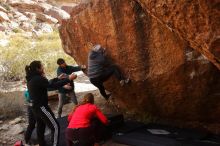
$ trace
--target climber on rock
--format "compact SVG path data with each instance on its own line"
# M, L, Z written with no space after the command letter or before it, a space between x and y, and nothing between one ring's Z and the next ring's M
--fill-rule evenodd
M108 100L112 93L106 94L104 85L102 84L107 80L113 75L120 81L121 86L123 86L128 83L129 83L130 79L129 78L125 78L120 71L117 66L110 63L106 56L105 48L101 47L101 45L95 45L90 51L89 55L88 56L88 73L87 73L91 83L98 88L102 96L107 100Z

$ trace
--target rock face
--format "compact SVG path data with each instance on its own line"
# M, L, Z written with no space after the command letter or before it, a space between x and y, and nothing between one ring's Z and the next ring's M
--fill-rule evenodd
M6 32L32 32L35 27L39 23L45 23L50 24L52 28L57 28L62 21L62 19L67 19L71 16L68 13L60 8L55 4L54 5L49 2L45 0L6 0L5 2L1 2L0 5L0 31Z
M75 4L75 6L69 6L65 5L60 8L70 14L71 13L73 8L78 4Z
M10 5L15 8L16 8L21 11L27 12L44 13L51 16L55 18L59 21L60 21L61 23L62 19L67 19L69 18L69 14L63 10L59 8L53 6L44 2L40 2L29 0L23 0L25 1L17 0L9 0L8 3Z
M18 0L8 0L7 3L13 7L15 7L19 9L21 11L37 12L45 12L43 11L50 8L53 6L49 5L39 4L40 3L30 0L22 0L24 1Z
M192 47L204 55L214 64L220 69L220 54L215 52L219 52L219 47L215 48L216 45L219 44L220 28L219 30L220 22L220 1L218 0L205 1L201 0L191 0L187 1L183 0L176 1L172 0L168 1L158 1L136 0L140 3L147 13L154 17L163 24L167 26L167 28L171 29L175 32L182 38L189 42Z
M50 9L45 11L45 14L49 15L55 18L61 23L63 19L69 19L70 17L70 15L65 11L59 8L54 7Z
M130 85L121 88L115 78L110 79L106 84L107 90L111 91L116 99L117 103L123 108L135 113L141 117L156 117L165 122L169 122L173 124L204 128L214 132L220 133L220 102L219 93L220 85L218 57L219 51L219 21L214 21L219 19L220 2L214 1L207 1L193 0L187 1L183 0L166 2L162 0L155 1L151 0L119 0L93 0L88 3L81 4L73 9L69 20L64 20L60 29L60 34L64 50L76 60L80 64L87 64L87 57L89 50L90 43L95 44L100 44L106 48L109 57L116 64L117 64L125 75L130 77L132 81Z
M0 22L7 21L9 21L9 19L6 13L0 11Z
M37 19L41 21L46 22L50 24L54 24L58 23L58 20L50 16L44 14L38 13L36 16Z

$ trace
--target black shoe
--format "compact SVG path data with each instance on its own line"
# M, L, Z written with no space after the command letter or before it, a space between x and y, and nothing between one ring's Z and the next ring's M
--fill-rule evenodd
M110 96L111 98L111 93L107 94L107 97L104 99L109 100Z

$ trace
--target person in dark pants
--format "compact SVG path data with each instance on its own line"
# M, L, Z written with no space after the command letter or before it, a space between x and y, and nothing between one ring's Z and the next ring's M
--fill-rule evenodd
M60 118L62 114L62 110L64 103L66 99L66 94L67 94L72 98L72 102L76 105L78 104L77 98L74 90L74 83L72 80L70 83L60 88L59 87L59 91L58 98L59 96L58 111L58 116L56 117ZM80 66L73 66L67 65L64 59L60 58L57 61L57 63L59 67L57 69L57 76L61 75L62 74L70 75L71 73L79 71L85 69L85 66L84 65Z
M73 109L72 113L70 113L68 117L68 121L69 123L65 133L66 138L66 142L67 146L94 146L95 143L98 142L96 138L96 133L98 130L99 129L94 129L93 123L92 123L94 118L100 119L98 120L105 125L109 124L107 119L102 113L97 106L94 105L94 97L92 93L89 93L84 96L83 103L80 105L79 105Z
M44 71L44 69L40 61L33 61L29 65L25 67L27 83L28 90L31 98L32 98L32 109L34 116L37 122L37 133L38 141L40 146L45 146L46 144L44 138L45 127L46 125L50 128L51 132L51 139L50 141L52 146L57 146L59 142L59 125L53 113L48 105L48 98L47 89L49 88L58 89L58 88L67 84L76 78L76 75L74 74L69 75L68 78L63 78L63 75L59 76L59 78L55 78L49 81L48 80L45 76Z
M120 81L120 83L122 86L130 81L130 79L128 78L126 79L122 74L116 65L110 64L106 56L105 49L103 48L99 45L95 45L91 50L88 57L88 72L87 74L89 78L91 83L98 88L102 96L107 100L112 95L110 94L106 94L104 85L102 84L107 80L113 75Z
M28 145L32 144L30 143L30 139L33 131L35 127L36 121L35 119L31 108L32 104L31 98L27 89L26 89L24 93L25 99L27 106L27 113L28 121L28 125L27 129L25 133L25 138L24 136L25 140L25 143Z

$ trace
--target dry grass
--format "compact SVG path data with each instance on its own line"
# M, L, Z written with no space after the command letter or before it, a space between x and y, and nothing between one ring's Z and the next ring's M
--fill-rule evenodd
M53 33L43 34L36 38L28 37L25 36L21 33L17 33L14 35L10 36L9 41L9 45L5 47L0 46L0 52L1 56L0 61L0 66L4 67L5 71L3 74L4 79L11 80L20 79L24 77L25 75L24 69L26 65L28 65L31 61L35 60L39 60L43 62L44 63L44 67L46 71L47 76L52 76L56 75L56 70L57 66L56 61L60 57L65 59L69 64L75 64L75 61L71 57L64 53L64 52L61 45L61 42L58 31L54 31Z
M17 117L23 114L24 108L25 110L24 102L23 93L18 91L17 92L1 93L0 94L0 112L1 118L6 119L12 119Z

